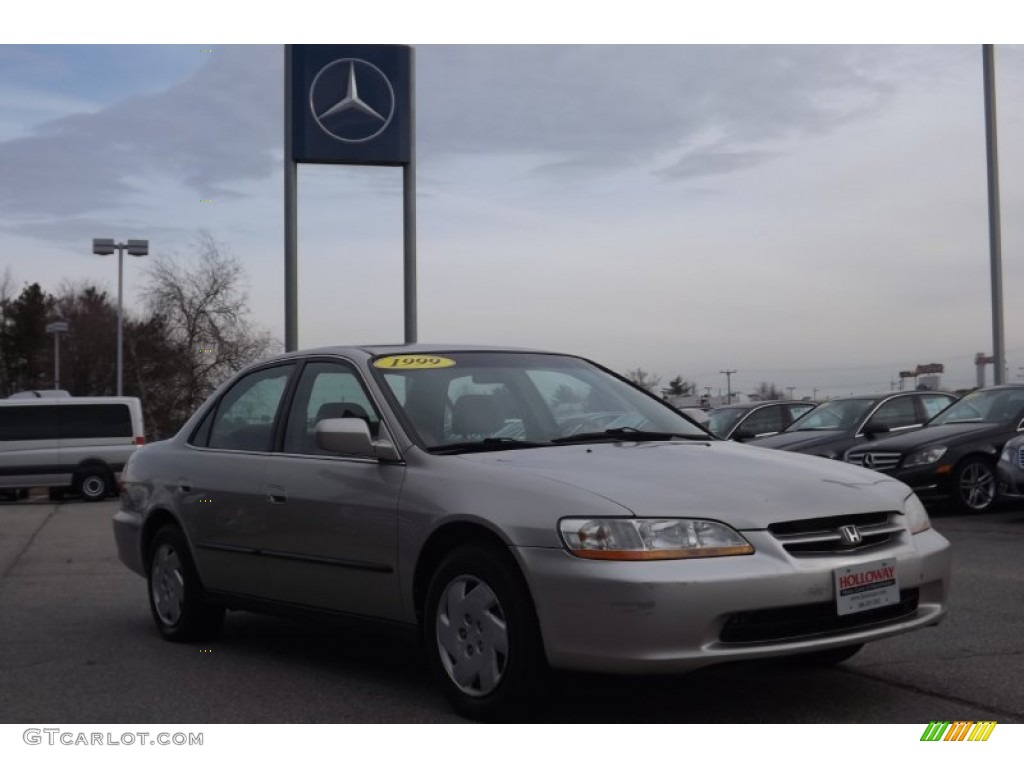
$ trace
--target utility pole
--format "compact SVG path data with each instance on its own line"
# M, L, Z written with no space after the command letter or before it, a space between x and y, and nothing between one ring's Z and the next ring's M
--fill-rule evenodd
M792 386L788 386L784 388L788 391L789 397L791 401L793 398L793 393L796 387Z
M720 370L720 374L726 375L727 379L727 404L731 404L731 397L732 393L731 388L731 375L737 372L735 368L730 370Z
M1003 312L1000 204L998 170L994 60L994 47L990 45L983 45L983 71L988 189L988 206L992 311L994 384L999 385L1005 383L1005 357Z
M813 402L817 402L817 394L818 388L814 387L816 388L813 388L812 400Z

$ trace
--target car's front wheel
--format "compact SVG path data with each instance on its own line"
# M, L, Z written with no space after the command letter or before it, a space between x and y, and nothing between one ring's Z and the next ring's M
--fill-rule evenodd
M165 639L177 642L211 639L220 631L225 611L223 607L209 604L206 600L183 533L176 525L165 525L154 536L150 549L148 583L149 600L153 618L158 630Z
M496 546L468 545L453 550L437 567L428 587L422 628L424 644L431 667L455 709L469 718L490 721L510 718L518 714L525 705L537 705L547 677L547 666L533 603L526 584L509 554Z
M954 478L955 501L959 511L970 514L986 512L993 506L996 496L996 476L991 463L979 458L965 460L956 470Z

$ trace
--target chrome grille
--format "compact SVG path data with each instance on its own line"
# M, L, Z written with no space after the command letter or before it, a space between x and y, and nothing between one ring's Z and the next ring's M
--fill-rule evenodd
M878 471L884 471L895 468L899 465L901 454L898 452L886 452L866 450L850 451L845 458L847 462Z
M1018 463L1019 467L1024 468L1024 446L1018 449Z
M775 523L768 526L769 533L778 540L786 551L795 556L806 556L837 553L842 554L880 546L890 542L904 531L898 512L877 512L827 517ZM843 528L849 533L854 533L858 541L851 541L849 534L844 537Z

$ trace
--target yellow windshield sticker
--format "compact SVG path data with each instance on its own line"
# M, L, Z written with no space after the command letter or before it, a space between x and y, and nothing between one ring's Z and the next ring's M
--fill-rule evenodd
M417 369L433 369L451 367L456 365L454 360L444 357L424 355L395 355L377 359L373 363L375 368L408 370Z

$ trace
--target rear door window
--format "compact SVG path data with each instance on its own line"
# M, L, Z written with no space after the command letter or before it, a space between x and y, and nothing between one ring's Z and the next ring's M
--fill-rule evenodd
M780 432L784 428L783 417L783 406L778 405L764 407L756 410L746 419L741 422L738 430L755 435L762 435Z
M61 439L78 439L132 437L133 433L131 417L129 406L123 403L115 404L82 404L58 406L59 420L59 430Z
M920 423L916 414L912 397L907 396L900 396L880 406L871 418L872 422L885 425L892 429L897 429L916 425Z

